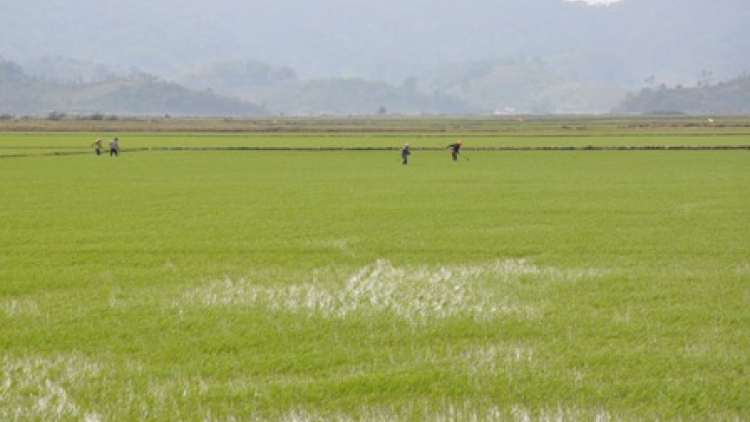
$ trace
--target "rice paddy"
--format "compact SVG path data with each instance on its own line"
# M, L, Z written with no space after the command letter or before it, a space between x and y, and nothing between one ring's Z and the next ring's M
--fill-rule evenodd
M470 121L449 124L469 127L468 132L390 131L340 132L118 132L124 150L120 157L95 156L89 145L96 136L109 137L111 132L0 132L0 419L10 421L638 421L741 421L750 419L750 176L747 150L514 150L495 147L589 145L742 145L750 136L746 126L712 127L664 124L643 129L638 121L583 120L560 125L507 122L495 129ZM444 144L463 136L467 146L459 161L452 162ZM409 164L402 165L397 149L406 141L415 147ZM570 127L583 127L581 137L570 137Z

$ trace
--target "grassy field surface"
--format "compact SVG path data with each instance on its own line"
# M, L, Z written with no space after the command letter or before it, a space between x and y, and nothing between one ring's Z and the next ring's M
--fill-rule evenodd
M489 151L468 149L453 163L447 150L415 150L408 166L401 165L398 150L350 151L148 151L128 152L128 148L163 146L329 145L399 147L403 142L440 147L462 136L468 146L594 144L630 145L657 142L741 144L747 134L681 127L642 134L619 122L603 125L610 136L580 140L563 129L493 133L353 133L97 132L0 132L0 342L0 420L9 421L669 421L750 421L750 153L746 151ZM87 145L97 136L119 136L125 150L119 158L96 157ZM47 155L38 151L66 152L69 147L74 155Z
M100 136L106 143L113 137L119 137L124 150L184 148L340 148L397 149L406 141L415 149L439 149L461 137L467 138L466 149L560 148L655 147L735 147L750 148L750 118L743 116L727 116L712 118L693 116L659 117L559 117L488 116L471 118L426 117L334 118L289 118L221 120L142 118L121 119L110 121L91 121L72 119L57 121L37 119L0 120L0 158L11 156L81 154L91 151L90 144Z

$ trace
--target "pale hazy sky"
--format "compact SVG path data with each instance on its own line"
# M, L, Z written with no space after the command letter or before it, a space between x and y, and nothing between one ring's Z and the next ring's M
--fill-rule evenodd
M614 3L619 1L621 0L567 0L570 1L578 1L585 2L591 4L607 4Z

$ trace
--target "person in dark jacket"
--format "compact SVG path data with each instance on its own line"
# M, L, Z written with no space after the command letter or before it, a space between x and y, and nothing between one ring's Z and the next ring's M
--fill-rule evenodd
M408 162L408 158L411 153L410 148L408 143L407 142L401 150L402 164L406 165Z
M459 138L459 141L448 145L448 148L451 149L451 153L453 161L457 161L460 149L461 148L463 144L463 140Z

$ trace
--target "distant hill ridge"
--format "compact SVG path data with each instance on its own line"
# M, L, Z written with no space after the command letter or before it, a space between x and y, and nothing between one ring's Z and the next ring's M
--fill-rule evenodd
M9 114L36 114L42 112L152 114L199 115L215 116L254 115L269 114L263 108L248 102L211 93L191 90L174 83L160 81L149 75L136 75L129 77L112 77L105 81L80 83L67 83L56 81L49 81L27 75L19 65L8 61L0 61L0 113Z
M624 0L603 8L560 0L425 0L364 2L353 0L320 0L312 3L287 0L224 0L220 2L185 0L178 6L168 0L134 0L114 3L91 0L73 0L53 3L37 1L8 3L0 17L1 55L23 66L27 74L58 81L100 82L133 74L150 74L206 94L212 92L262 106L272 113L370 113L379 111L408 113L491 112L605 112L615 108L627 93L663 85L695 87L709 75L711 85L750 71L750 47L745 34L750 11L746 0Z

